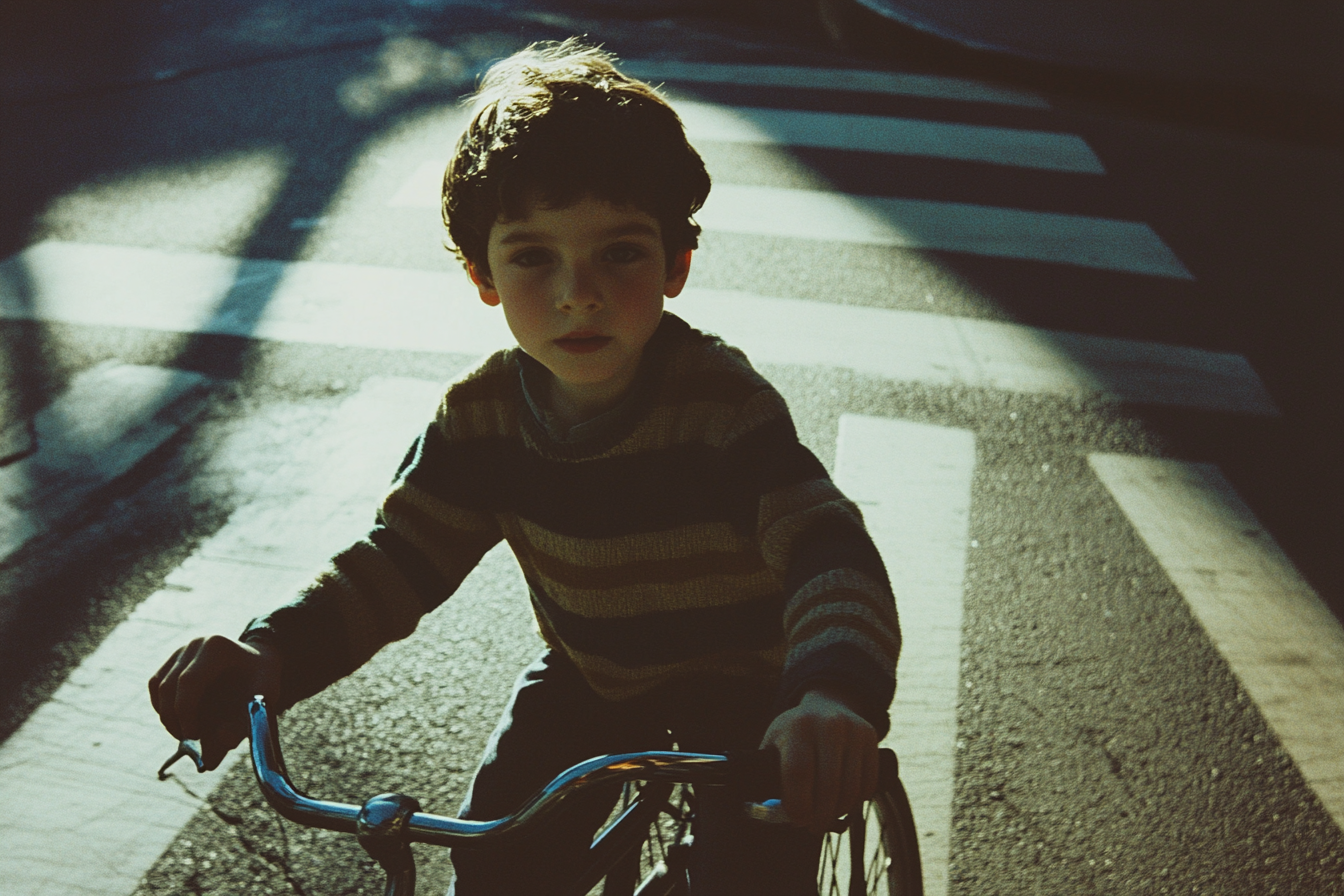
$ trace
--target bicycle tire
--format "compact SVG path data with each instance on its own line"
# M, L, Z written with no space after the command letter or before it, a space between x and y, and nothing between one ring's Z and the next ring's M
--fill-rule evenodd
M897 773L895 754L885 750L881 754L882 769L879 780L879 791L864 805L864 826L863 893L867 896L923 896L923 882L918 839L910 803ZM824 839L818 871L818 891L821 896L851 896L850 834L847 830L838 834L828 834Z

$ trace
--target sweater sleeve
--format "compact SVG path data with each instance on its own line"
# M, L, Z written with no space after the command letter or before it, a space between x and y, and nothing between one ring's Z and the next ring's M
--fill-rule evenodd
M280 706L288 706L317 692L360 667L384 645L411 635L421 617L448 598L485 553L502 538L495 516L483 510L461 507L436 494L435 485L451 474L453 462L441 415L414 443L403 462L367 536L336 555L323 573L295 600L250 623L240 638L246 642L263 642L279 650L285 668Z
M751 487L757 509L756 532L766 563L782 577L784 588L783 626L787 650L777 708L780 712L796 704L808 690L824 684L841 691L856 710L883 735L889 727L888 711L895 689L895 670L900 648L900 635L893 593L883 562L864 525L859 508L839 491L815 456L800 443L782 397L772 389L758 393L746 404L730 446L734 476Z

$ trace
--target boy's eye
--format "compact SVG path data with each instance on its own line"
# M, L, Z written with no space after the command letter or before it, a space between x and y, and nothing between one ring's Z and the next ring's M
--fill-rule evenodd
M609 247L604 254L605 260L620 264L630 263L640 260L647 254L645 248L636 244L621 243Z
M534 267L546 264L550 259L550 255L546 250L534 247L523 250L510 257L510 263L523 267Z

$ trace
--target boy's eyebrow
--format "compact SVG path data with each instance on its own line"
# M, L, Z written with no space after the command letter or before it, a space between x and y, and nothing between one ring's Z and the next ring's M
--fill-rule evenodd
M507 245L519 243L536 242L544 242L548 239L545 234L539 232L529 231L514 231L500 239L501 245Z
M612 239L625 236L642 235L658 238L659 234L656 228L644 222L631 222L613 227L600 233L599 237L603 239ZM539 231L519 230L510 233L500 239L500 245L510 245L519 243L546 242L550 240L550 235Z
M632 222L620 225L603 232L602 236L606 238L615 238L623 236L644 235L657 238L659 234L657 229L645 222Z

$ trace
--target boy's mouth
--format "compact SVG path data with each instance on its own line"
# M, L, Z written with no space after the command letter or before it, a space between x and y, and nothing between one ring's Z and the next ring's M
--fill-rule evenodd
M603 348L612 341L612 337L605 336L588 331L576 331L554 340L554 344L566 352L577 354L584 354L594 352Z

